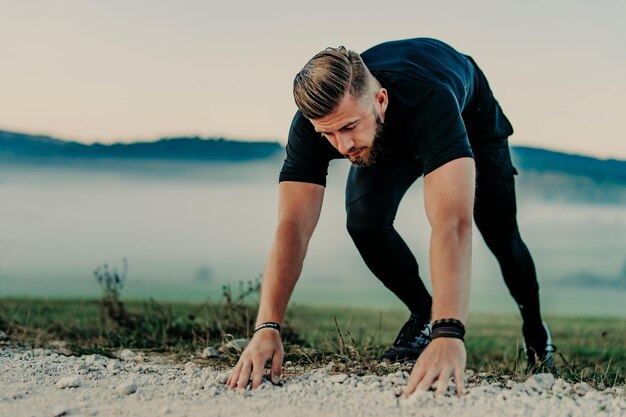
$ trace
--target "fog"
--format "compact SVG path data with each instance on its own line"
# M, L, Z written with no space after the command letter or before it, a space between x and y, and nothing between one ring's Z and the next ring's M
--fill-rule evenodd
M279 159L257 163L196 163L95 161L49 166L3 165L0 169L0 296L95 297L101 291L92 273L96 267L105 264L121 269L125 257L129 264L127 283L123 291L124 298L156 298L166 300L187 300L220 299L222 285L257 279L262 274L276 224ZM610 279L620 276L626 256L626 211L623 206L607 204L597 200L574 203L540 199L529 193L522 172L518 180L518 215L522 236L534 257L540 281L544 311L550 314L581 315L626 315L626 286L567 284L567 277L582 271ZM322 214L309 249L302 275L293 297L294 303L324 305L349 305L379 308L402 308L401 304L381 285L364 264L345 229L344 184L349 164L345 161L334 161L331 165ZM471 311L515 312L515 306L502 280L499 267L474 228ZM430 289L428 261L429 228L423 206L421 178L404 197L395 225L417 257L423 277Z

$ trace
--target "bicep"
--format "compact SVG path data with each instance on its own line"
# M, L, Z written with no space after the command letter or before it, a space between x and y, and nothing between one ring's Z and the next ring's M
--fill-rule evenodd
M321 185L313 183L290 181L283 181L279 183L279 205L278 220L279 224L286 222L294 224L305 233L310 236L315 228L320 216L324 193L325 188Z
M467 157L461 157L453 160L439 167L424 177L424 200L426 213L431 227L447 224L469 223L471 226L475 192L475 168L474 159Z

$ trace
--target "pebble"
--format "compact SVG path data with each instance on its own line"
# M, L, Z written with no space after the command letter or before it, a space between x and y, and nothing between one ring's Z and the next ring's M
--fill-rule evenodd
M123 367L119 361L114 359L110 361L109 362L107 366L107 370L114 373L122 369Z
M65 405L56 405L52 410L51 416L54 417L60 417L64 416L69 415L70 411L69 407Z
M222 385L226 383L230 375L230 371L226 371L226 372L219 372L215 378L215 383L218 384L222 384Z
M212 347L208 347L204 349L201 355L201 357L206 359L210 358L214 358L219 356L219 353L216 348Z
M0 331L0 341L2 341L8 339L8 336L2 331Z
M580 382L575 384L573 388L575 393L579 396L584 396L591 388L587 383L583 382Z
M84 358L85 364L90 365L94 363L95 363L96 359L96 355L94 354L90 355L89 355Z
M128 349L123 349L119 354L119 358L124 361L134 361L136 355L132 350Z
M328 380L333 383L336 383L341 384L348 379L348 375L344 374L337 374L329 377Z
M552 393L555 394L559 394L563 392L569 385L564 380L560 379L556 380L552 387Z
M525 381L525 385L539 393L541 393L544 391L550 390L555 383L555 377L549 373L533 374Z
M79 374L88 374L90 371L90 366L87 364L81 364L76 367L75 372Z
M133 382L129 381L128 381L120 384L115 388L118 393L122 395L129 395L137 391L137 384Z
M228 342L223 346L227 349L230 349L238 351L241 351L245 349L249 343L248 339L243 338L241 339L235 339Z
M74 387L78 387L82 384L79 377L75 375L70 375L72 376L67 376L60 379L56 382L55 387L61 389Z

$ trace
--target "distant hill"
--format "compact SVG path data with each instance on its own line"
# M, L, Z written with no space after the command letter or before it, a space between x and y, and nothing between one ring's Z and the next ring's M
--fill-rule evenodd
M589 271L580 271L576 273L572 273L564 276L556 283L559 285L592 288L603 287L626 290L626 261L623 267L621 273L614 277L608 277L599 275Z
M608 159L604 160L588 156L563 153L537 148L517 146L512 148L512 156L514 165L521 169L538 171L544 173L548 172L559 173L575 176L588 177L600 182L614 182L626 184L626 161L613 159Z
M19 162L31 162L44 163L48 160L100 158L116 159L223 161L244 161L264 159L281 155L284 151L284 146L277 142L250 142L220 139L204 139L197 137L164 138L153 142L139 142L123 144L119 143L110 145L96 144L89 145L42 136L36 136L0 130L0 160ZM523 147L512 147L513 164L520 170L542 174L564 174L568 176L588 178L596 182L626 185L626 161L612 159L604 160L586 156L569 154L537 148Z
M198 137L184 138L166 138L151 142L139 142L124 144L119 143L107 145L97 143L89 145L52 138L45 136L35 136L24 134L4 131L0 131L0 159L11 160L16 162L35 161L41 163L47 160L66 158L82 158L147 159L224 161L240 161L269 158L283 151L284 147L276 142L249 142L221 139L202 139Z

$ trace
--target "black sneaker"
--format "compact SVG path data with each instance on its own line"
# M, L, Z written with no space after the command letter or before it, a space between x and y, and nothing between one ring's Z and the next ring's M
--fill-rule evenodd
M383 354L382 359L386 359L392 362L398 362L415 361L427 346L430 342L431 330L431 326L428 319L425 320L412 313L407 322L404 324L392 346L387 349Z
M556 352L556 347L552 343L552 338L551 333L546 323L542 321L543 328L545 329L546 337L545 339L537 341L530 340L525 335L524 347L527 358L528 369L532 371L539 370L551 370L554 366L554 352Z

